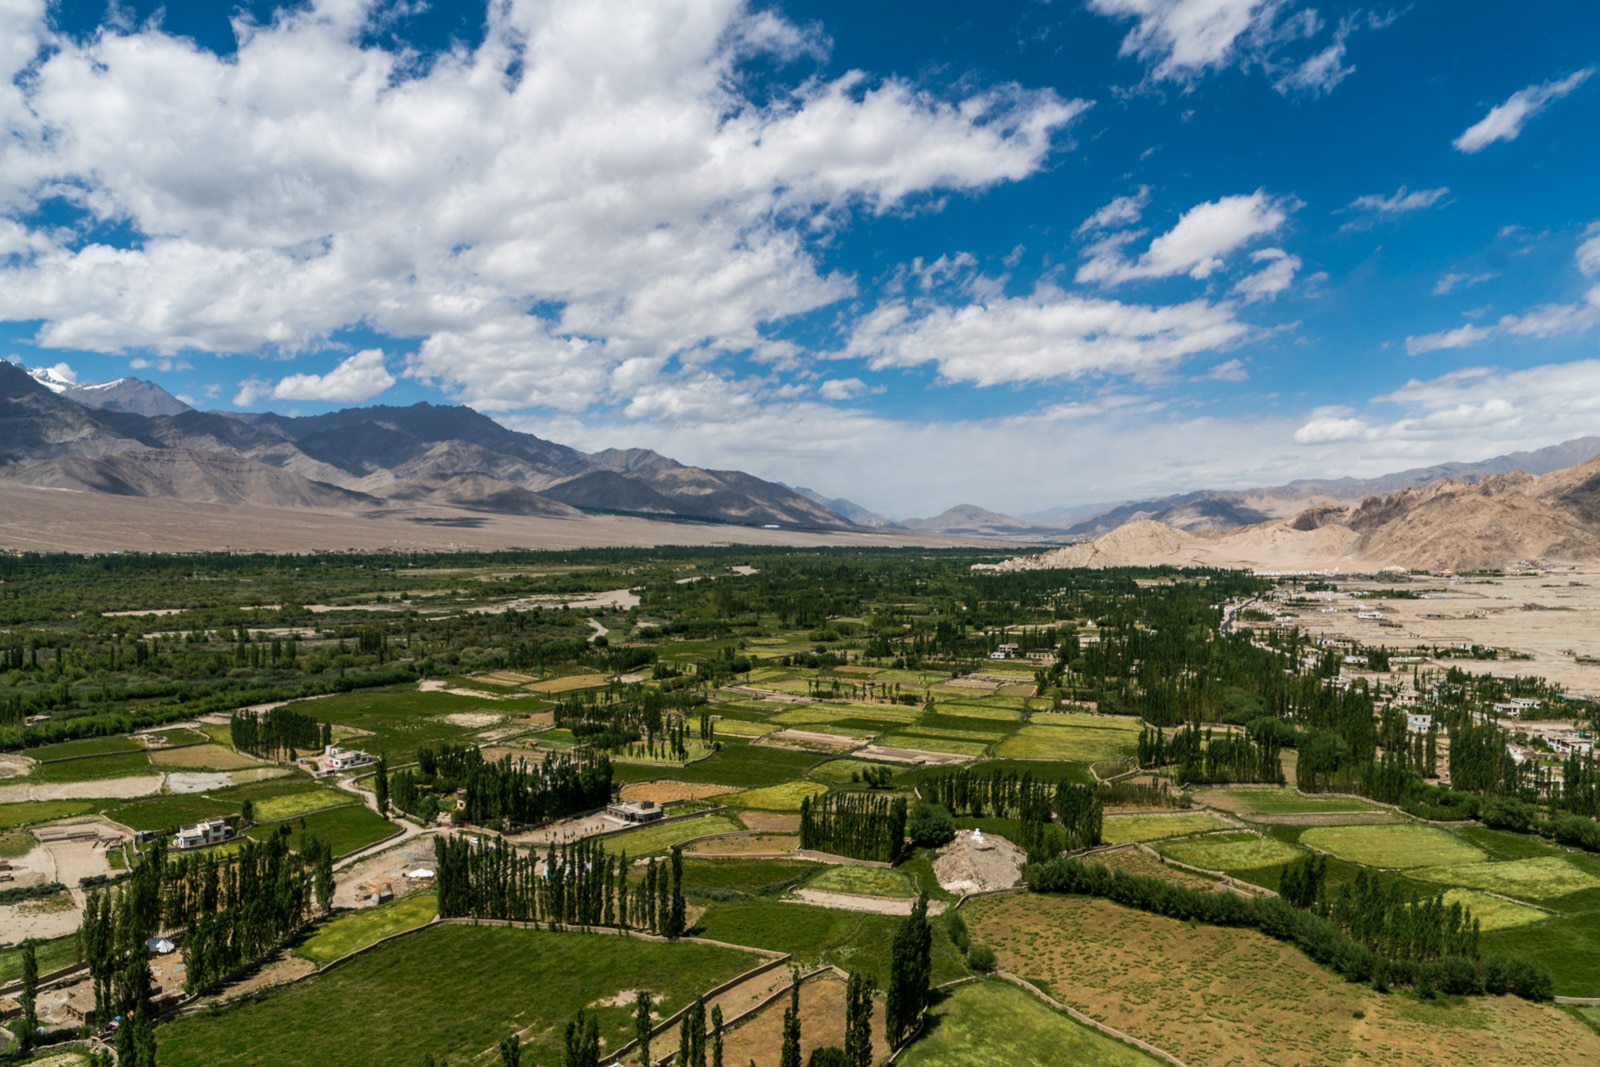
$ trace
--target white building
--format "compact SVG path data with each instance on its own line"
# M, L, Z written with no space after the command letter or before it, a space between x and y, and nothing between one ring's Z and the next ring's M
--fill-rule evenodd
M180 829L174 839L174 847L180 850L189 850L221 843L227 840L233 832L224 819L215 819L199 823L194 826Z
M317 776L324 776L339 773L371 764L375 761L371 755L361 751L345 749L334 745L327 745L319 756L302 760Z
M658 820L664 817L664 809L654 801L642 800L640 801L620 801L607 805L606 816L628 823L644 823Z
M1417 714L1413 713L1407 715L1407 721L1408 729L1413 732L1426 733L1433 727L1433 716L1426 714Z

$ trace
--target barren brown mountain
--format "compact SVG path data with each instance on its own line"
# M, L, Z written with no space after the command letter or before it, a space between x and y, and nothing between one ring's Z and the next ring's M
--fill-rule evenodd
M1262 570L1407 568L1467 570L1499 568L1532 560L1587 562L1600 560L1600 459L1539 476L1518 472L1492 475L1475 484L1442 480L1425 487L1369 498L1355 508L1321 504L1287 520L1275 520L1227 531L1185 531L1143 518L1126 524L1095 540L1001 564L1004 569L1154 565L1244 566Z

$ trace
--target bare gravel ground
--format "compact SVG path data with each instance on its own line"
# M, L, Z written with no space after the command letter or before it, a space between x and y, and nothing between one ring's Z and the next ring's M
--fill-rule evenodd
M975 831L961 830L950 844L941 847L932 866L941 886L950 893L961 893L1010 888L1018 884L1026 857L1022 850L1005 839L994 835L983 835L980 839Z
M1443 665L1457 665L1474 672L1501 672L1540 676L1563 685L1571 695L1600 695L1600 567L1586 565L1525 577L1457 579L1422 577L1403 583L1368 581L1340 583L1342 589L1425 591L1428 599L1407 600L1334 597L1311 608L1292 609L1296 624L1315 636L1353 637L1369 644L1387 644L1402 651L1418 645L1452 646L1477 644L1511 649L1533 657L1529 660L1444 660ZM1380 611L1393 626L1381 626L1378 620L1358 618L1357 608ZM1325 614L1322 607L1339 609ZM1579 656L1596 662L1579 662Z
M413 882L404 875L419 868L434 869L436 862L432 836L413 837L401 845L362 860L338 872L334 898L334 908L355 908L373 906L375 899L358 900L356 894L359 887L364 884L377 888L381 884L388 884L396 899L426 888L431 888L432 883Z
M180 502L8 485L0 485L0 549L65 552L234 550L282 553L359 550L435 551L574 548L616 546L760 544L805 546L906 545L948 546L986 542L932 535L861 531L807 532L724 525L658 522L645 519L596 515L568 518L493 515L431 507L391 508L367 514L310 508L283 508Z
M152 795L160 791L164 779L162 775L129 777L81 782L23 784L0 787L0 803L16 803L34 801L80 799L126 799Z

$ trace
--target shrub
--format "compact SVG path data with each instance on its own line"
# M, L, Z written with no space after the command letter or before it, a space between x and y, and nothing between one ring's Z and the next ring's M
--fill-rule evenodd
M991 946L978 944L972 946L967 953L967 963L974 970L986 973L996 970L998 966L997 955Z
M908 822L908 832L914 844L921 847L937 847L949 843L955 836L955 822L950 812L944 806L919 800L911 810Z
M970 949L970 936L964 919L958 911L951 909L944 913L942 919L948 936L957 949L964 954Z

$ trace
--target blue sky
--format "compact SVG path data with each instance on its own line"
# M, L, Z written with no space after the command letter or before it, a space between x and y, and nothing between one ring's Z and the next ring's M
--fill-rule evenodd
M314 412L363 403L465 402L514 427L585 448L647 446L695 463L806 484L899 517L970 501L1011 513L1165 492L1387 470L1543 446L1600 428L1600 6L1577 3L1422 2L1393 7L1263 0L1059 0L1053 3L472 3L152 4L0 2L0 356L96 381L135 372L206 408Z

